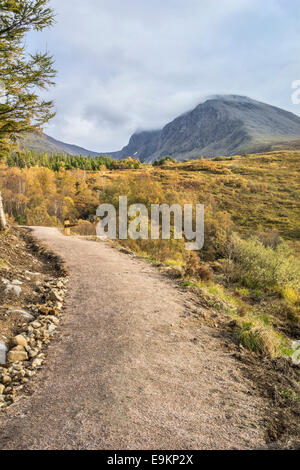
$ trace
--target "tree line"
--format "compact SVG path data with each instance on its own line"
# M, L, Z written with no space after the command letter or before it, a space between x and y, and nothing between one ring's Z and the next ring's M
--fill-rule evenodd
M5 156L4 162L9 167L16 167L21 169L35 167L35 166L48 168L53 171L58 172L63 169L68 170L72 170L77 169L91 171L99 171L107 169L111 170L118 169L137 169L142 166L141 162L137 159L128 158L120 161L114 160L110 157L103 155L94 157L86 156L77 156L61 154L56 154L50 155L46 153L40 154L34 151L27 151L25 152L12 152Z

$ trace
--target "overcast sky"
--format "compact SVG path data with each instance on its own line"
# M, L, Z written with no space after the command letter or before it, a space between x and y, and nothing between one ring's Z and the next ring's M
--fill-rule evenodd
M137 130L159 128L180 114L194 107L206 96L212 94L242 94L289 110L300 115L300 106L291 103L292 81L300 79L300 0L195 0L50 0L57 15L57 23L52 29L30 35L27 40L29 50L47 50L54 55L58 72L56 87L49 92L56 102L57 115L45 130L50 135L60 140L100 152L119 150L127 143L131 134Z

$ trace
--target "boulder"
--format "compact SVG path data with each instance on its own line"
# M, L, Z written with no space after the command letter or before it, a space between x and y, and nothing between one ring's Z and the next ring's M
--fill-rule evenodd
M14 349L10 351L9 352L7 355L7 360L9 363L13 363L19 361L24 361L28 360L28 355L26 351L24 350ZM19 348L20 348L20 346L16 347Z
M13 342L16 346L23 346L24 348L26 347L28 343L27 344L27 339L22 335L16 335L18 336L14 337Z

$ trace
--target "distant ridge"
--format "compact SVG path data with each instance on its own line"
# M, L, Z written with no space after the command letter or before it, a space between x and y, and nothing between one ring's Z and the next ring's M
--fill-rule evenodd
M42 136L38 134L31 134L22 138L19 143L22 149L26 149L40 153L57 154L66 154L78 156L80 155L85 156L90 156L94 157L100 154L75 145L65 143L57 140L45 134Z

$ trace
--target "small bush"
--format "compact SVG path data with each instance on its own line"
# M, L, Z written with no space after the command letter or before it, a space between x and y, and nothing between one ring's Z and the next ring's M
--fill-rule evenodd
M281 294L284 300L289 304L294 305L299 302L299 294L293 288L288 286L284 286L281 291Z
M251 321L240 321L237 328L236 332L236 336L239 342L245 347L251 350L256 353L273 357L276 357L279 353L281 345L281 339L279 335L273 328L263 324L252 323Z
M231 277L241 281L247 287L255 289L275 289L279 287L291 287L297 291L299 290L300 270L300 264L289 248L288 244L283 242L278 245L277 248L267 247L257 238L253 237L247 240L241 239L238 235L234 234L231 238L231 254L234 264L234 268Z
M188 255L184 272L185 276L194 278L205 282L212 281L213 277L213 274L210 268L205 264L200 262L199 256L198 254L194 252L190 252Z
M77 225L73 228L72 227L72 232L73 232L81 236L95 236L96 234L96 230L95 225L90 222L86 220L80 220Z

